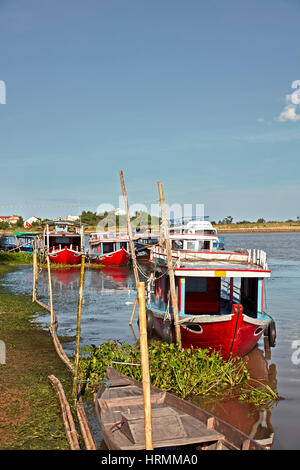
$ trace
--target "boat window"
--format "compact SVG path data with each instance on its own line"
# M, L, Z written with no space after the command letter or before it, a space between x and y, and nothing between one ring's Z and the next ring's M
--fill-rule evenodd
M70 242L70 238L68 237L56 237L56 243L57 245L62 244L69 244Z
M173 240L172 243L172 249L176 250L180 250L183 249L183 244L182 240Z
M247 314L252 314L256 315L257 311L258 284L258 279L256 278L242 278L241 281L241 302Z
M190 278L186 278L185 287L185 291L188 292L206 292L207 288L207 278L195 277L196 278L191 277Z
M188 241L187 244L187 249L190 250L194 250L195 248L195 242Z
M104 243L103 246L103 254L105 253L109 253L113 251L113 243Z
M192 277L186 278L185 289L185 314L203 314L208 313L215 314L220 312L220 278L211 278Z

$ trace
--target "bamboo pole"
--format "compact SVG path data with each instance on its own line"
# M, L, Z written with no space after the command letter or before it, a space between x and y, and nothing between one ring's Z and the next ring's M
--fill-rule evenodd
M138 299L138 292L135 300L133 309L131 317L129 324L131 326L132 324L134 315L136 310Z
M34 238L34 240L33 247L34 245L33 252L33 287L32 298L32 302L35 302L37 299L37 294L36 296L37 288L37 254L36 241Z
M54 390L57 395L60 402L62 413L64 423L67 437L71 450L80 450L78 436L71 411L70 406L67 400L62 386L60 382L54 375L50 375L48 378Z
M47 262L48 276L49 292L50 310L50 327L52 327L54 323L54 319L53 302L52 286L51 273L50 262L49 255L47 255Z
M150 376L149 369L148 344L147 336L146 319L145 289L145 285L144 282L139 282L138 290L139 304L139 319L140 341L141 358L142 372L143 394L144 398L144 416L145 438L145 450L153 450L152 435L151 408Z
M121 184L123 195L126 211L127 223L127 228L129 237L131 253L132 260L136 286L138 289L139 278L136 259L134 243L133 244L132 233L131 224L129 211L127 194L125 186L123 173L124 172L120 171L120 176Z
M76 409L77 413L78 420L83 438L85 442L86 450L96 450L97 448L96 443L92 434L86 414L83 401L81 395L78 400Z
M139 280L139 276L138 271L136 258L135 249L134 243L132 237L132 231L130 217L128 202L127 194L124 180L123 171L120 171L120 177L123 196L126 210L127 224L127 229L129 237L130 247L134 274L136 286L136 290L138 291ZM129 325L133 324L132 323L135 311L134 307L132 314Z
M76 408L77 396L77 382L78 376L79 354L80 337L81 323L81 313L83 294L84 276L85 258L84 254L81 259L80 282L78 299L77 318L76 342L75 351L74 375L73 386L73 393L74 405Z
M178 304L176 289L175 284L175 279L172 261L172 256L170 243L168 230L166 214L164 193L162 183L158 181L158 188L160 199L161 208L162 214L162 220L164 232L165 245L167 253L167 260L168 268L170 283L170 289L171 293L173 310L175 329L176 341L181 349L181 339L180 326L178 322L179 321Z

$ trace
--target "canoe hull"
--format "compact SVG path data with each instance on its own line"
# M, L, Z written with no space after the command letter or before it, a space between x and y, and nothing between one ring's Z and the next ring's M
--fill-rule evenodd
M153 446L156 449L173 446L177 448L183 445L194 445L196 450L213 450L217 449L242 450L266 450L264 447L236 428L217 417L191 403L179 398L174 395L151 386L151 407ZM95 401L95 410L104 440L109 450L145 450L144 421L143 388L142 383L117 372L109 366L104 380L98 391Z

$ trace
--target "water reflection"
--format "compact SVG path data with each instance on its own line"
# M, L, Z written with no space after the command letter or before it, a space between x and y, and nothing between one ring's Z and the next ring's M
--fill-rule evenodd
M209 400L196 397L191 399L194 403L212 413L240 430L253 439L258 440L263 446L271 447L274 439L274 430L271 421L271 408L259 408L250 403L241 401L236 398L227 398L223 400ZM276 366L273 364L269 365L264 353L260 348L257 347L247 355L243 360L247 360L247 365L252 381L253 386L257 387L259 385L254 381L258 380L266 385L268 385L274 390L276 390L277 381L276 378Z
M100 271L96 269L92 269L90 273L91 278L90 281L90 287L94 292L98 292L104 294L108 294L113 293L117 290L125 290L130 291L134 286L131 276L131 269L127 266L122 267L115 267L117 268L108 267L102 268Z

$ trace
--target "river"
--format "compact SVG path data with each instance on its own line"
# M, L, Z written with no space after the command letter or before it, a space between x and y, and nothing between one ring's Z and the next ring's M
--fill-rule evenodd
M265 351L263 338L259 342L258 347L248 355L248 365L252 376L269 384L283 397L270 409L258 409L251 405L233 400L228 400L219 402L200 400L199 404L242 430L252 437L276 450L300 449L300 394L299 390L300 372L300 233L272 233L270 234L228 234L224 236L226 250L238 248L253 248L265 250L268 256L268 265L272 272L271 278L266 280L265 310L272 316L276 323L277 341L276 347ZM118 268L86 269L82 317L81 340L81 347L92 344L98 344L109 339L119 339L132 344L139 335L135 317L132 329L128 326L136 294L133 273L129 267ZM79 278L79 268L72 268L67 270L53 269L52 273L54 309L58 318L58 335L75 337ZM1 283L15 293L32 294L32 266L20 266L2 278ZM43 270L38 277L38 295L45 303L49 303L47 273ZM64 349L69 356L74 353L75 341L63 343ZM47 314L38 317L39 322L45 327L49 325L50 318ZM93 422L93 430L97 430L97 425Z

